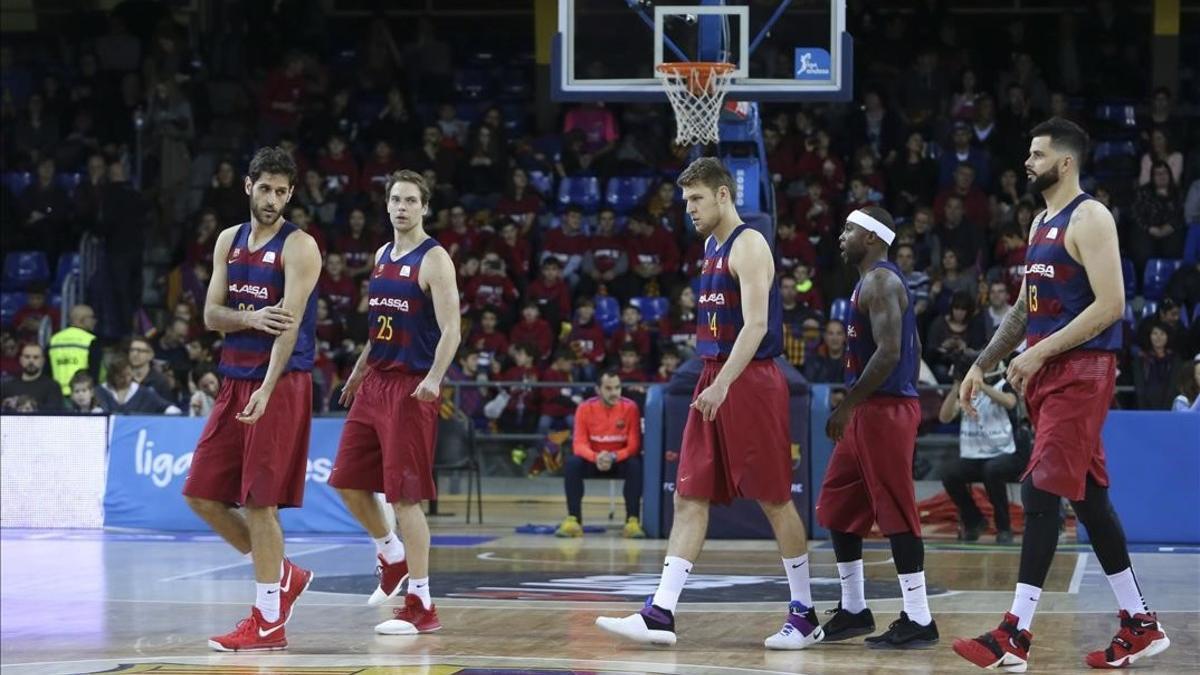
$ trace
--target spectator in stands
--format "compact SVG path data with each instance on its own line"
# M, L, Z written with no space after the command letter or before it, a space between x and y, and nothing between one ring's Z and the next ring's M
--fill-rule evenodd
M991 215L990 220L986 221L994 227L1013 223L1015 218L1015 210L1024 199L1018 184L1018 176L1015 169L1010 168L1002 170L996 190L990 197L990 203Z
M977 279L973 270L966 270L960 269L959 257L953 248L946 248L942 254L942 265L935 271L934 280L930 290L935 309L939 312L947 311L950 301L955 294L962 293L972 299L977 297Z
M971 483L982 482L992 505L997 544L1011 544L1013 539L1010 519L1007 484L1018 481L1029 459L1029 448L1018 449L1011 416L1017 405L1017 397L1003 377L1005 365L1001 363L987 375L973 400L977 415L963 415L959 431L959 456L946 459L941 468L943 487L957 507L960 523L959 541L975 542L987 527L987 521L975 503L971 491ZM938 414L939 423L949 424L960 416L959 393L965 362L955 365L953 384L943 401Z
M46 304L46 293L43 287L35 286L29 289L26 294L26 304L14 314L12 322L18 340L24 342L37 341L43 319L49 319L50 330L56 330L57 322L56 318L57 312Z
M1190 225L1200 223L1200 178L1196 178L1191 182L1186 195L1184 210L1185 222Z
M481 236L477 228L473 227L468 220L466 209L462 204L455 204L448 210L448 227L440 231L437 236L439 242L447 251L453 260L458 263L465 261L466 257L475 253L480 248Z
M478 325L467 340L469 346L484 357L487 362L497 361L508 353L510 344L506 335L497 329L499 323L497 311L493 308L487 307L480 311Z
M930 295L930 289L931 283L929 275L924 272L915 269L915 254L914 247L909 244L903 244L896 247L895 252L895 261L901 272L909 291L913 295L914 309L920 323L929 308L931 300Z
M563 133L568 134L577 129L584 134L584 151L597 159L612 151L620 137L614 114L601 101L583 103L565 114Z
M787 273L793 270L798 264L803 263L811 267L816 263L817 253L807 236L799 235L794 221L789 218L782 217L777 220L776 233L776 252L779 257L780 272Z
M898 218L912 216L919 205L929 203L935 195L938 178L938 162L928 156L926 140L920 131L911 131L908 136L902 156L898 161L890 165L887 183L891 194L891 206L893 214Z
M987 305L983 312L983 319L985 342L990 341L1005 316L1010 308L1010 299L1008 286L1003 280L993 280L988 287L988 300Z
M537 430L538 434L546 434L553 430L571 429L574 423L573 415L575 406L583 400L582 391L568 386L562 388L546 387L537 389L539 399L538 408L539 412ZM567 350L557 350L548 366L541 371L539 382L574 382L573 371L573 355Z
M877 200L872 197L869 185L865 177L860 175L854 175L849 182L850 187L846 199L845 210L848 212L864 208L870 206L878 206Z
M318 293L329 300L332 312L336 314L348 313L357 303L358 284L350 276L346 270L345 258L339 253L328 253L325 258L325 266L317 287Z
M331 224L336 219L339 206L339 196L317 168L308 168L303 175L303 183L296 188L293 202L305 207L315 220L324 225Z
M1144 320L1139 324L1137 334L1137 342L1138 346L1149 344L1151 330L1158 326L1166 332L1168 337L1167 348L1178 356L1184 355L1187 341L1186 328L1182 322L1182 315L1184 308L1171 297L1165 297L1159 302L1153 317Z
M794 268L796 299L799 304L810 312L824 313L826 308L825 300L811 277L811 267L804 263L799 263Z
M1184 224L1182 220L1182 204L1170 167L1164 161L1154 161L1151 170L1151 181L1137 190L1133 208L1134 232L1130 239L1133 257L1139 274L1149 258L1182 258L1184 239Z
M590 247L590 239L583 231L583 210L575 205L568 205L561 219L561 226L545 233L539 265L546 257L550 256L558 258L563 267L563 275L573 289L579 284L583 256Z
M1192 264L1186 264L1180 267L1172 276L1167 286L1166 295L1185 307L1191 308L1194 313L1196 305L1200 305L1200 259L1196 259Z
M66 409L71 412L91 414L106 412L96 399L94 379L85 371L79 371L70 380L71 393L67 401Z
M618 353L618 367L617 371L623 382L624 390L638 406L640 411L644 407L647 388L643 383L649 382L643 362L642 356L632 344L625 344Z
M20 344L9 331L1 331L0 336L0 381L21 376L22 369L20 362Z
M1014 82L1008 85L1004 92L1005 101L997 117L997 127L999 147L1003 148L1001 156L994 158L999 167L1013 167L1020 166L1028 151L1028 130L1043 119L1043 113L1030 102L1025 88L1018 83Z
M464 201L468 201L474 208L490 208L499 202L500 193L504 190L505 173L508 168L507 154L491 128L485 125L480 125L475 129L460 169L457 185L464 194Z
M194 390L190 398L189 409L189 417L207 418L211 411L220 388L220 378L212 366L202 365L193 370L192 377L195 383Z
M87 160L86 167L86 175L80 185L76 188L74 196L76 216L76 226L81 232L93 229L101 207L101 193L104 185L107 181L108 169L108 163L103 155L97 152L90 155Z
M68 318L69 326L51 336L48 352L53 378L60 385L60 396L69 395L69 381L80 370L86 370L96 378L103 356L95 335L96 315L90 306L80 304L71 308Z
M335 314L330 311L331 303L328 297L318 296L315 322L316 338L318 342L318 349L331 350L339 347L345 333L345 326L343 321L344 313Z
M304 57L298 51L285 54L282 66L269 73L262 91L260 102L259 127L259 139L268 144L274 143L280 136L297 131L303 118L303 98L305 86L304 71Z
M606 294L616 297L620 303L629 300L633 292L631 281L627 275L629 268L629 258L626 248L626 237L617 234L615 230L615 215L611 209L603 209L598 216L596 232L590 237L590 246L583 254L578 292L585 295L594 295L603 290Z
M678 246L669 232L663 228L654 226L644 211L638 210L630 214L627 224L627 249L634 286L633 292L637 295L661 295L677 281L680 259Z
M912 67L900 80L901 115L909 128L927 130L933 125L934 117L946 93L946 88L943 77L938 67L938 54L931 46L921 51Z
M808 316L810 312L808 308L798 302L797 295L797 286L795 277L788 274L783 274L779 276L780 292L780 301L783 324L797 329L804 317Z
M1010 297L1016 296L1024 276L1024 263L1027 246L1027 238L1020 230L1021 225L1015 223L1002 228L994 249L992 258L993 266L999 268L1002 274L1002 280L1006 283ZM1025 213L1031 207L1023 201L1018 207L1018 220L1022 219Z
M824 327L822 342L815 353L805 359L803 373L807 381L815 383L844 383L847 358L846 351L846 327L840 320L832 319Z
M369 135L375 139L386 139L397 144L397 148L401 155L417 143L421 129L418 123L410 113L407 103L401 90L398 86L391 86L388 91L385 104L369 127Z
M538 390L534 387L515 385L500 391L494 399L485 405L485 415L490 419L499 419L499 427L506 432L521 433L528 433L536 429L538 421L539 399ZM501 374L499 379L503 381L524 383L537 382L540 378L534 362L534 348L528 345L520 344L511 347L509 353L513 364Z
M562 268L558 258L548 257L543 259L539 278L528 285L527 298L536 302L553 332L557 334L562 322L571 318L571 301L570 288L562 276ZM511 224L507 227L516 227Z
M671 347L666 347L661 350L659 367L655 370L654 375L651 381L655 383L665 383L669 382L682 363L683 359L679 351Z
M20 352L21 373L19 378L7 379L0 383L0 396L6 408L15 406L15 399L24 396L34 401L37 410L46 411L54 411L64 409L64 396L61 386L45 374L45 355L41 346L35 343L22 345Z
M100 334L120 336L129 333L131 316L141 307L144 239L148 228L150 208L142 194L129 180L123 162L117 161L109 165L109 178L102 195L103 209L95 232L105 240L105 259L113 300L111 311L106 311ZM240 198L242 206L241 217L230 224L245 221L245 194L243 190Z
M1200 411L1200 354L1188 365L1180 370L1178 385L1178 394L1173 401L1172 410L1178 412L1193 412Z
M1184 158L1181 152L1173 148L1171 141L1164 129L1157 128L1150 131L1150 145L1141 158L1138 185L1145 185L1150 183L1152 170L1155 162L1164 162L1171 170L1172 181L1175 186L1179 187L1184 168Z
M935 319L930 327L924 350L925 360L940 383L951 383L950 375L952 366L965 360L973 360L984 345L983 330L977 318L973 316L974 296L962 291L954 292L948 313Z
M606 356L606 340L603 330L595 319L595 305L591 296L580 297L576 302L575 318L567 339L567 344L574 358L574 372L576 380L586 381L595 379L596 372L604 363Z
M1143 343L1141 354L1136 356L1132 365L1137 404L1138 408L1144 410L1169 410L1172 406L1179 371L1182 367L1179 357L1169 346L1169 328L1154 320L1150 328L1147 341Z
M939 192L934 202L934 212L943 214L943 222L946 222L947 201L952 195L961 198L965 221L975 228L980 229L991 222L991 207L987 196L976 180L974 167L966 163L960 163L953 173L952 183Z
M667 230L678 235L684 233L684 208L677 194L678 188L670 181L662 181L655 189L647 199L645 209L649 217L650 222L655 223Z
M7 250L34 249L46 251L50 260L55 260L59 252L72 247L78 234L72 226L73 212L72 204L65 190L55 180L55 161L47 157L38 161L35 181L21 193L19 204L21 225L17 230L19 236L16 241L5 242Z
M389 177L401 167L394 154L391 142L383 137L375 140L372 157L362 166L358 191L366 193L382 191Z
M583 536L582 519L582 502L585 478L620 478L624 480L624 495L626 510L626 523L622 532L625 538L645 538L639 519L642 492L641 421L636 403L622 396L622 380L616 372L607 371L597 380L596 396L580 403L574 415L573 452L566 458L564 468L568 515L554 533L560 537L579 537Z
M845 189L845 170L843 162L831 149L832 140L828 130L820 129L804 140L804 151L798 159L798 167L805 182L820 182L823 196L840 195ZM796 216L803 216L803 213L795 213Z
M971 222L966 218L964 201L960 195L952 194L946 197L943 215L943 221L937 234L943 250L953 250L957 255L957 260L963 269L974 267L978 263L983 246L983 229L987 222Z
M531 247L528 239L520 236L517 224L511 221L501 220L496 224L499 230L499 238L490 244L490 248L500 254L505 261L509 274L518 288L524 291L530 276L530 266L532 255ZM564 282L563 289L567 288Z
M544 206L542 199L529 184L529 176L522 167L515 167L510 170L508 187L497 203L496 210L497 214L511 218L518 226L522 237L529 232L535 223L538 214L543 210Z
M362 208L356 207L351 209L347 217L346 232L337 238L334 249L345 259L346 272L351 278L360 279L369 274L374 264L374 256L376 248L366 232L366 213Z
M886 163L892 163L901 143L902 126L899 117L886 107L880 91L874 88L868 88L863 94L861 109L853 112L850 116L847 130L850 136L849 141L853 148L866 147L877 157Z
M196 224L194 238L186 244L184 256L184 264L189 265L201 262L211 266L212 262L216 238L220 228L217 213L211 209L202 209L196 219Z
M481 429L486 427L487 420L483 410L484 395L487 391L480 386L463 385L458 387L443 387L443 402L453 404L470 419L475 428ZM481 385L489 381L489 370L480 352L469 348L461 348L456 360L448 369L446 381L473 382ZM489 356L488 363L493 363Z
M528 299L522 304L520 319L511 329L509 339L512 344L526 344L533 347L535 360L540 363L545 363L550 357L554 342L555 333L551 329L550 325L541 315L539 303L535 300Z
M957 174L964 163L973 169L970 181L964 189L977 188L985 188L991 185L991 159L983 147L972 144L973 136L971 127L966 121L960 121L954 124L950 145L942 155L939 161L939 188L946 189L959 182ZM964 188L959 184L960 190Z
M609 356L617 356L624 345L631 344L642 354L649 354L651 347L651 337L648 329L642 325L642 313L636 306L629 304L622 309L621 323L611 337L608 350Z
M437 180L435 184L439 190L453 189L457 179L458 153L443 142L444 135L437 125L427 125L422 132L422 142L419 148L404 160L404 164L410 168L422 172L430 168L436 172Z
M186 319L177 317L171 319L166 330L160 336L155 351L159 357L165 361L171 370L186 373L191 367L191 360L189 356L188 345L190 338L190 322Z
M182 197L188 186L191 158L189 147L195 136L195 127L191 102L182 93L177 82L171 77L164 76L155 83L149 100L146 118L149 135L147 151L149 158L157 162L157 172L158 202L165 222L181 222L187 215Z
M34 161L40 161L53 156L56 145L62 137L60 124L57 116L46 110L44 96L40 93L33 93L28 98L24 113L15 121L12 138L17 150Z
M178 415L182 412L177 406L173 405L149 387L141 387L133 379L129 361L122 355L113 359L108 368L108 376L105 384L96 391L97 398L106 411L112 414L159 414Z
M155 353L151 342L146 338L139 336L129 338L126 352L130 367L133 381L142 387L150 389L166 400L172 400L175 394L166 377L153 367Z
M469 282L464 295L471 303L469 306L477 310L489 307L495 310L506 322L512 319L513 311L519 299L519 293L507 275L504 262L496 252L488 252L481 261L480 273Z
M660 319L659 334L659 342L668 345L680 354L686 354L688 359L694 354L696 335L696 296L690 285L679 285L673 293L670 306L666 314Z
M247 221L247 198L243 186L237 183L237 173L233 163L227 159L219 162L210 185L206 190L202 202L202 208L213 210L217 214L220 228L228 227Z
M978 98L972 126L972 142L985 150L992 159L1000 155L1000 136L997 132L996 117L996 107L995 100L991 94L985 93Z

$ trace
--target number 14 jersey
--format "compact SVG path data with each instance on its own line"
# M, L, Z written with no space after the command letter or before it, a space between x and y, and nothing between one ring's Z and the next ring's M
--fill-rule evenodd
M369 283L369 336L371 340L368 364L376 370L424 374L431 368L441 332L436 320L432 298L420 288L419 273L422 261L428 252L439 245L434 238L428 238L397 260L392 259L393 243L387 244L372 271Z

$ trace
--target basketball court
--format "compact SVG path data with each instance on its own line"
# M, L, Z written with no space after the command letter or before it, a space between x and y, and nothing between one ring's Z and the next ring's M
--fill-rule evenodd
M5 596L0 623L5 673L347 673L566 672L720 674L763 673L919 673L974 672L950 648L951 639L988 630L1010 602L1020 548L960 544L930 537L926 562L932 608L943 642L929 651L879 652L866 649L860 639L793 652L768 652L761 644L783 621L788 588L772 541L709 541L690 579L678 612L679 643L673 648L643 648L619 641L593 626L596 616L629 614L655 589L666 541L620 539L618 525L579 540L513 534L514 523L552 522L562 513L559 501L490 503L487 525L463 526L462 504L450 498L443 507L460 515L433 517L432 589L445 628L438 633L411 637L374 635L373 625L391 617L387 608L367 607L366 599L375 586L373 545L364 536L288 539L287 554L318 575L288 626L289 650L265 654L219 654L206 647L207 636L227 631L253 601L251 565L212 536L22 530L5 530L0 547ZM1109 585L1087 547L1063 542L1048 580L1034 627L1033 672L1084 673L1083 654L1111 637L1116 622ZM1199 548L1134 547L1133 560L1146 594L1172 637L1172 649L1137 668L1139 672L1180 673L1200 671ZM866 544L867 593L880 632L902 607L886 540ZM813 591L819 613L836 605L840 587L829 546L813 541ZM586 523L606 523L607 499L585 502Z

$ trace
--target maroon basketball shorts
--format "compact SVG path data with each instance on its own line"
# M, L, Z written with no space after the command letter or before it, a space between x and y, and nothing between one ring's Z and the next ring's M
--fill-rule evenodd
M389 503L418 501L436 498L436 486L433 479L433 467L440 399L424 403L411 396L425 375L370 369L365 377L346 418L329 484L336 488L382 492Z
M920 410L917 398L886 396L871 396L854 410L841 439L836 445L825 473L815 512L818 523L831 530L867 536L876 522L884 535L911 532L919 537L921 533L912 476L912 466L917 432L920 420Z
M302 505L308 457L312 404L312 382L310 372L292 371L281 376L268 401L265 412L253 425L244 424L235 417L243 411L251 394L261 386L262 381L225 378L196 448L182 494L187 496L252 507L298 507Z
M705 421L701 413L690 407L683 435L681 456L676 483L678 494L685 497L702 498L718 504L728 504L736 497L779 503L791 499L792 464L789 428L789 400L786 380L773 359L752 360L731 385L714 421ZM706 359L695 390L696 397L714 381L723 363Z
M1109 486L1101 432L1114 392L1116 372L1116 357L1112 352L1089 350L1074 350L1061 355L1045 364L1029 381L1026 388L1026 401L1035 436L1031 458L1022 477L1031 476L1035 487L1071 500L1081 500L1084 496L1087 476L1091 475L1099 486Z

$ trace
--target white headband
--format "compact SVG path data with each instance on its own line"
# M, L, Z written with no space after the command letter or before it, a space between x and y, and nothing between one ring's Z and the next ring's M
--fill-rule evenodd
M850 213L847 217L847 222L852 222L874 233L889 246L890 246L895 238L895 232L880 221L861 210L857 210Z

